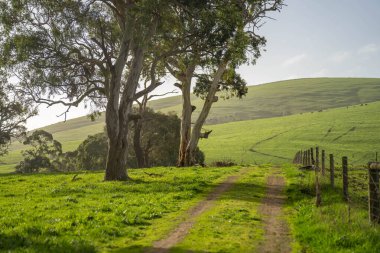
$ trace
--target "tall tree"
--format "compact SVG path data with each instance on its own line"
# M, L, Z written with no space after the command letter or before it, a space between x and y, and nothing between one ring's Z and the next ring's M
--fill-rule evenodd
M188 166L194 164L194 154L201 136L201 130L214 103L218 101L217 92L223 90L241 98L247 92L246 84L236 72L236 68L241 64L249 62L254 63L260 55L261 49L265 44L265 38L257 34L257 28L262 25L262 20L267 17L268 12L280 10L283 4L283 0L248 0L234 1L223 0L219 1L204 1L205 7L189 15L185 13L183 18L187 19L186 26L176 34L180 37L191 38L194 42L186 52L170 57L167 61L166 67L173 76L180 82L178 86L182 92L181 141L178 162L178 166ZM196 95L200 96L205 100L202 109L192 129L192 113L196 108L191 105L191 91L193 79L197 80L194 91ZM193 39L199 35L200 39ZM194 8L199 7L194 4Z
M23 91L36 102L50 105L61 104L69 107L77 106L82 102L87 102L99 108L104 107L106 112L106 125L109 144L105 180L125 180L129 178L126 172L129 124L132 105L135 100L161 84L155 77L154 73L157 65L168 56L176 52L177 48L161 47L161 42L170 39L172 27L176 27L180 21L177 14L186 5L186 1L164 0L64 0L60 1L40 0L12 0L0 2L0 67L8 73L8 78L16 77ZM137 92L138 85L144 66L149 66L151 73L150 86L141 91Z
M30 106L26 104L12 92L8 85L1 82L0 85L0 156L4 155L8 151L8 147L10 143L12 138L17 138L21 136L26 132L25 123L28 118L32 116L35 112Z

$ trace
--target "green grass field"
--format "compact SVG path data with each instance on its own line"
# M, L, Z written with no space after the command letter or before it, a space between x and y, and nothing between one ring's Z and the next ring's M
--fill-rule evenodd
M201 252L206 249L210 252L254 252L263 236L263 228L261 216L258 212L258 208L265 193L265 181L267 176L270 172L269 168L263 167L256 167L256 169L251 171L239 181L235 185L231 190L221 196L216 205L210 210L202 215L192 229L183 242L173 248L172 252L182 252L181 249L191 249L196 252Z
M188 210L202 200L219 183L231 175L239 172L243 167L221 168L154 168L129 171L132 181L124 182L103 182L103 172L88 172L24 175L3 174L14 170L14 166L21 158L22 144L13 143L8 155L0 159L0 207L0 252L144 252L152 248L153 242L165 237L171 230L186 219ZM208 163L219 160L233 160L240 164L288 164L298 150L318 146L329 154L334 152L337 163L343 155L348 156L350 168L358 168L374 158L375 152L380 150L380 102L370 102L380 100L380 79L301 79L258 86L249 88L253 95L245 101L235 100L223 101L214 109L215 123L237 121L223 124L207 125L207 129L213 130L209 139L200 141L200 147L205 152ZM282 168L288 183L286 193L287 197L286 216L294 238L293 252L322 252L373 252L380 247L379 227L370 225L365 205L352 205L349 213L347 204L342 200L340 184L335 189L323 184L322 208L315 208L313 173L301 173L296 167L287 165ZM182 242L172 248L170 252L254 252L264 233L262 221L258 209L266 190L266 178L270 171L270 166L254 166L249 171L215 202L214 206L197 218L195 224ZM63 145L64 151L73 150L89 135L102 131L104 126L103 117L93 123L84 117L46 127ZM178 106L178 98L169 98L154 102L159 110L168 111ZM364 181L364 171L350 173L357 183ZM366 197L366 191L363 187L355 191L357 199L361 200ZM256 120L236 121L249 118ZM234 109L242 114L233 114ZM271 113L263 113L265 108Z
M186 217L186 210L204 198L207 193L228 176L239 171L241 167L229 168L158 168L143 170L131 170L130 175L134 180L127 182L103 182L103 173L80 173L73 182L73 174L4 175L0 176L0 251L9 252L100 252L108 251L127 252L142 252L151 247L153 242L163 237ZM240 181L218 201L217 206L198 220L201 227L209 222L207 217L211 215L221 223L223 227L208 227L204 234L197 233L199 228L195 227L188 240L177 246L174 252L186 252L199 249L215 252L233 248L235 252L239 252L239 247L234 247L241 242L241 248L253 248L261 233L260 218L256 210L264 191L263 184L266 173L264 168L250 168ZM226 239L235 241L235 245L222 243ZM207 245L202 244L202 240L208 238L211 242ZM148 176L145 172L153 173L157 176ZM246 227L247 221L253 227ZM217 233L217 240L213 235Z
M206 127L213 130L211 137L200 142L200 148L204 150L208 161L231 159L243 164L259 164L266 163L281 164L291 162L295 154L299 150L317 146L326 150L327 154L334 153L338 160L342 156L348 156L350 165L360 166L375 158L375 151L380 151L380 102L368 104L327 110L320 112L298 114L290 116L256 120L235 122Z
M311 78L305 79L289 80L254 86L250 86L247 96L242 99L235 98L227 100L220 99L217 103L214 104L211 112L207 120L207 124L217 124L236 121L275 117L289 115L304 112L318 111L329 108L335 108L364 103L372 102L380 100L380 79L376 78ZM151 107L164 112L174 111L178 113L181 113L181 98L179 96L153 101L150 104ZM203 101L195 96L192 104L197 107L193 116L197 116L200 111ZM225 94L218 94L221 97Z
M288 200L286 210L291 229L296 242L293 246L293 252L302 252L309 253L313 252L328 253L349 253L353 252L368 253L377 252L380 247L380 227L370 223L368 216L368 207L365 200L368 198L368 189L359 189L354 183L362 182L366 187L368 181L364 177L367 171L353 171L349 170L349 190L350 202L345 202L342 196L342 179L341 175L336 177L335 182L335 188L332 188L329 183L328 175L325 177L320 176L322 201L321 207L316 207L315 202L315 172L302 172L298 170L293 166L284 166L284 170L287 178L288 184L287 190ZM342 172L338 170L338 174Z

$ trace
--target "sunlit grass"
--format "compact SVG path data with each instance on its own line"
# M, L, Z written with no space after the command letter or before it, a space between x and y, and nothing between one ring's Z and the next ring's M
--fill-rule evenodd
M267 168L256 168L251 170L236 183L231 190L221 196L217 201L214 207L197 219L197 222L184 241L173 248L172 252L183 252L183 249L189 249L196 252L206 251L207 252L253 252L262 238L263 232L263 227L261 218L258 212L258 208L265 193L266 176L270 170Z
M322 184L322 206L318 208L315 206L314 181L313 172L305 174L290 166L286 168L288 184L287 192L288 196L288 204L287 211L290 216L289 219L296 242L294 248L294 252L300 252L331 253L340 252L344 253L355 252L367 253L376 252L380 247L380 227L371 225L368 218L368 212L365 206L354 200L349 204L343 200L341 187L337 181L338 188L333 189L326 184Z
M0 177L0 251L53 252L94 252L129 247L150 247L152 242L161 238L180 221L182 216L188 208L200 200L219 182L231 174L237 172L240 168L154 168L146 170L131 170L130 175L134 180L127 182L103 182L104 173L79 173L73 182L74 174L4 175ZM152 173L156 176L149 176L144 172Z

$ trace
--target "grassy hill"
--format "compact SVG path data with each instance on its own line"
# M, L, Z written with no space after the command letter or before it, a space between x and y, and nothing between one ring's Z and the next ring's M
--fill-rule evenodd
M201 141L201 148L205 150L209 161L225 158L230 158L240 162L254 163L273 162L277 163L287 161L291 158L295 149L303 148L307 145L324 144L335 147L341 147L347 136L360 133L367 139L377 139L369 135L379 130L378 104L346 109L347 105L358 105L380 100L380 79L358 78L315 78L284 81L249 87L249 94L243 99L221 100L214 105L208 123L216 123L236 121L241 121L232 123L206 126L206 128L213 129L212 138L206 141ZM64 151L74 150L88 135L97 133L103 130L104 124L104 115L92 123L87 117L83 117L48 126L43 129L52 133L63 145ZM24 147L19 143L15 142L11 147L9 155L0 159L0 172L10 172L21 158L20 150ZM180 111L180 96L151 101L152 107L163 112ZM354 127L356 128L344 137L332 142L329 138L336 135L335 138ZM361 127L365 120L373 124L367 132ZM345 108L322 113L318 111L338 107ZM198 108L196 112L200 110L201 99L195 99L194 103ZM291 117L277 117L279 116L302 113L304 114ZM257 151L270 154L265 155L248 151L252 148ZM331 127L331 132L326 138L322 138ZM255 143L268 138L272 139L262 142L255 146ZM252 121L242 121L250 119L261 119ZM287 159L272 157L276 155ZM363 150L367 153L367 144ZM358 115L355 114L356 110L360 111ZM352 141L353 148L357 148ZM305 136L304 131L309 131ZM278 138L272 137L279 134Z
M376 102L366 105L360 105L326 110L321 112L307 113L283 117L246 121L234 122L210 126L208 128L213 130L211 138L200 142L200 148L205 151L208 161L227 159L231 159L241 163L251 163L255 164L270 163L278 164L290 162L297 150L309 148L318 145L328 153L335 154L339 163L341 156L348 156L350 164L360 166L375 158L375 152L380 150L380 102Z
M289 115L298 113L315 111L377 101L380 101L380 79L376 78L309 78L276 82L254 86L250 86L247 96L242 99L235 98L227 100L220 99L213 107L207 122L209 124L217 124L236 121L275 117ZM181 97L174 97L151 101L150 106L163 112L176 111L178 114L181 110ZM199 112L202 106L202 100L193 96L193 104L198 108L194 113L195 117ZM220 97L225 94L219 94Z

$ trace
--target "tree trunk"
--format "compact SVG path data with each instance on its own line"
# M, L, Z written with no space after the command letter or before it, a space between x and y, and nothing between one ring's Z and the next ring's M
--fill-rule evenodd
M192 130L190 140L186 149L186 156L189 166L194 165L195 163L195 152L198 145L199 140L202 128L208 116L211 109L212 105L215 101L215 96L218 89L218 85L222 76L226 69L227 62L222 62L219 66L217 71L214 76L212 83L208 91L207 96L204 102L202 110Z
M178 163L177 166L182 167L189 166L190 164L188 158L187 160L186 151L190 139L191 131L191 117L192 113L191 100L190 96L191 96L190 90L191 88L191 79L192 78L188 79L184 82L182 82L182 106L183 104L181 122L180 143Z
M119 106L117 106L119 96L115 93L119 94L120 88L118 90L114 90L113 98L108 100L106 112L106 118L107 132L109 140L108 154L107 158L105 178L106 181L119 180L127 180L128 177L126 169L128 149L129 115L131 111L138 83L142 68L144 52L142 48L137 47L134 51L134 55L132 65L127 79ZM121 78L119 79L112 80L112 82L121 82ZM117 97L117 101L113 100Z
M146 166L144 156L144 152L141 146L141 138L142 122L141 120L137 120L136 122L135 120L134 139L133 141L135 154L136 156L137 164L138 168L145 168Z

